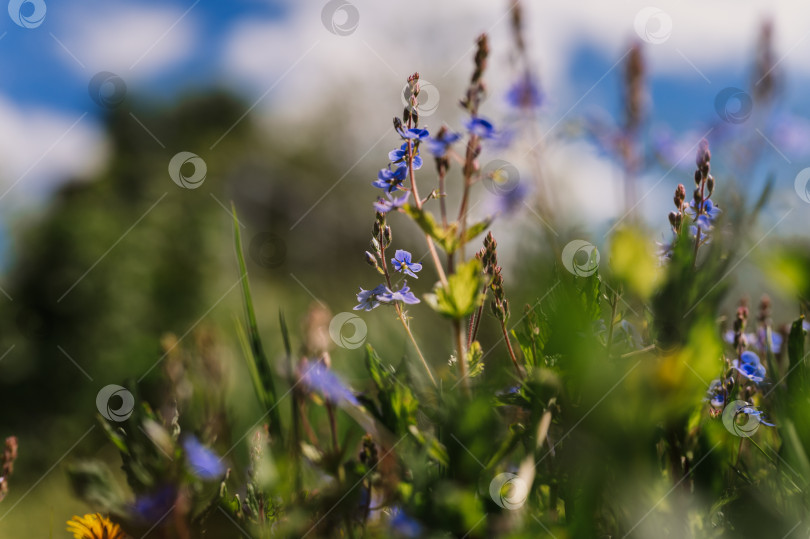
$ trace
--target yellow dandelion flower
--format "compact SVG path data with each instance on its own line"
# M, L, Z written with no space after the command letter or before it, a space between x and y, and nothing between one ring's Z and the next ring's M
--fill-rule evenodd
M81 517L76 515L69 521L67 521L67 530L73 534L75 539L125 539L125 535L122 531L119 525L114 523L107 518L97 513L95 514L87 514Z

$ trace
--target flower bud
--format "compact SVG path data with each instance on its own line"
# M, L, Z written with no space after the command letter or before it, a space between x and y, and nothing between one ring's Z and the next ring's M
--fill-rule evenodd
M682 219L682 214L675 212L670 212L669 215L669 221L672 227L679 230Z
M693 194L693 198L696 204L698 204L702 203L702 199L701 190L698 188L694 190Z
M701 170L696 170L694 174L694 178L695 182L696 185L700 185L700 184L702 180L702 175L700 171Z
M386 225L383 231L383 235L384 245L386 247L390 245L392 241L392 234L390 226Z
M710 174L707 179L706 186L708 190L708 197L709 195L710 197L713 192L715 184L715 180L713 176Z
M376 257L372 254L366 250L365 254L365 258L367 263L371 266L376 268L378 266L378 262Z

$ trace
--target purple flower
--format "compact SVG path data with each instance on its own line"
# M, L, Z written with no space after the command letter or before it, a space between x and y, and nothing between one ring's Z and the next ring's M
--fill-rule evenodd
M539 86L531 75L527 71L509 90L506 96L507 102L512 106L519 109L537 108L543 103L543 96Z
M389 292L380 296L380 300L385 302L400 301L407 304L416 304L421 302L410 290L405 280L401 289L394 292Z
M204 480L214 480L222 477L225 472L225 468L220 459L214 452L203 445L193 436L186 436L183 442L183 447L185 451L185 456L193 474Z
M496 137L497 135L496 131L492 123L483 118L477 117L472 117L469 121L465 123L465 127L473 134L478 136L483 139L491 139Z
M461 138L461 134L445 130L440 132L437 137L431 137L427 142L428 148L434 156L438 158L445 157L451 145Z
M403 163L395 168L395 170L391 170L390 166L379 171L377 180L372 183L373 186L384 189L388 192L395 191L401 189L401 185L407 174L407 168Z
M360 310L371 311L382 303L381 296L389 294L391 292L383 283L371 290L365 290L361 287L357 297L359 304L352 309L354 310Z
M387 192L385 193L387 200L381 197L374 203L375 210L381 213L386 213L394 209L400 208L407 203L410 195L410 191L407 191L401 197L392 196L391 192Z
M408 154L408 142L402 144L400 148L389 152L389 159L394 163L402 163L406 162ZM413 169L417 170L421 168L423 161L417 149L412 148L413 165Z
M396 129L398 134L404 139L426 140L429 136L429 133L427 129L414 128L410 128L406 129L400 127Z
M422 269L422 265L417 262L412 262L412 256L410 252L403 250L397 250L395 253L395 258L390 259L396 271L409 275L417 279L419 277L413 272L417 272Z
M301 377L301 381L309 390L321 393L327 401L337 404L345 401L358 406L359 402L350 389L329 369L321 362L310 362L304 359L299 368L304 372Z

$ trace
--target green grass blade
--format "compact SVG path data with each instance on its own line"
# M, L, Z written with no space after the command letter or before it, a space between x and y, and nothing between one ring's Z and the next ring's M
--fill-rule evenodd
M245 260L242 245L238 219L237 219L235 206L232 202L234 240L236 253L240 274L248 333L248 339L252 353L252 362L255 366L259 379L265 395L265 400L263 404L268 410L270 417L270 432L282 439L282 435L279 412L277 408L277 396L270 364L264 351L256 320Z

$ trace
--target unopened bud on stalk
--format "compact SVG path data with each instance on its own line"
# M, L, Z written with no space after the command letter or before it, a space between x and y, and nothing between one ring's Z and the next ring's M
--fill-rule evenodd
M706 186L708 190L708 195L706 196L710 196L713 192L715 184L715 180L713 176L710 174L707 179Z
M682 219L682 214L675 212L669 212L669 221L672 227L676 229L676 230L680 228L680 226Z
M375 268L379 267L378 266L378 262L377 259L374 255L367 251L365 253L365 258L367 263L371 266Z
M392 241L392 234L390 226L386 225L383 231L384 246L386 247L390 245Z

